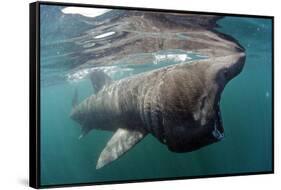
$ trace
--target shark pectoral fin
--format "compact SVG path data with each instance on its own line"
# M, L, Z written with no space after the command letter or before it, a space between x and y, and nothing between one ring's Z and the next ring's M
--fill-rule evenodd
M137 131L132 131L125 129L119 128L108 142L106 146L101 153L96 166L96 169L99 169L113 161L117 159L125 153L130 149L142 139L145 137L146 133Z
M93 87L95 91L96 92L98 92L101 88L102 90L103 86L110 84L112 81L112 79L102 71L93 71L90 75L90 79Z

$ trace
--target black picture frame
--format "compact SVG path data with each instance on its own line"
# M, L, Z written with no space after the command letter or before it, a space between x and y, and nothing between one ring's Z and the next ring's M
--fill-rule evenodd
M269 174L274 174L274 17L272 16L253 15L225 13L209 12L188 11L184 10L175 10L133 7L99 5L55 2L47 2L43 1L41 2L36 2L29 4L30 17L29 20L30 58L30 63L29 67L30 71L29 80L29 124L30 122L29 131L29 185L34 188L68 187L73 186L95 185L104 184L129 183L136 182L158 181L167 180L176 180L183 179L204 178L219 177L248 175ZM272 88L272 145L271 143L272 151L272 170L270 171L253 172L212 175L197 176L187 177L183 176L181 177L161 178L121 181L100 182L56 185L41 185L40 180L40 108L40 18L40 5L61 6L87 7L92 8L98 8L117 9L128 10L151 11L157 12L178 13L199 14L203 15L208 14L224 16L242 17L259 18L264 18L271 19L272 23Z

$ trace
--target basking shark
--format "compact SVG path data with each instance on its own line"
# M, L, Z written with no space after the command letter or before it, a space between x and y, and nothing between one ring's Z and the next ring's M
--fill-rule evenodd
M81 36L68 39L66 43L73 43L80 48L68 54L74 60L75 70L123 63L126 58L133 64L140 64L152 62L154 53L165 50L174 50L191 51L207 57L207 58L190 62L183 61L177 64L166 66L156 70L149 71L119 80L114 81L101 70L94 69L89 75L95 93L78 104L78 91L74 95L70 117L81 125L82 132L80 139L93 129L115 132L99 156L96 167L98 169L110 163L126 153L147 135L152 135L167 147L171 152L189 152L219 141L225 137L220 108L220 98L225 85L242 71L245 61L245 51L238 41L232 37L216 30L218 20L223 18L219 16L172 13L115 10L105 13L113 16L101 17L97 20L88 18L83 21L89 23L94 27L84 32ZM135 60L133 57L143 53L152 55L145 58Z
M228 55L199 60L188 63L176 64L136 75L116 81L111 80L111 78L101 71L96 71L91 74L90 78L94 89L96 93L88 97L79 104L73 102L74 107L71 112L71 118L80 124L82 129L81 138L93 129L113 131L114 135L110 139L101 153L95 168L99 169L117 159L128 151L149 134L152 135L165 145L173 152L189 152L219 141L224 137L224 132L220 109L220 98L225 85L242 71L245 60L245 53L239 48L236 52L232 52ZM77 93L74 98L77 99Z

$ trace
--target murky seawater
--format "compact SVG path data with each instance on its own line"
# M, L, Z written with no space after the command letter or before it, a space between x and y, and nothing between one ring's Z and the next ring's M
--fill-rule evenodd
M89 19L82 16L68 15L61 12L62 7L55 7L49 8L44 5L41 9L41 121L41 182L44 185L132 180L176 177L185 176L195 176L270 171L272 167L272 53L271 20L259 18L225 17L218 21L219 25L216 29L235 38L246 50L247 57L243 72L229 83L223 92L221 102L221 108L225 131L225 138L220 142L205 147L196 151L187 153L172 153L150 134L125 155L111 164L99 170L95 169L98 157L113 133L99 130L95 130L79 141L80 129L79 125L70 119L69 115L72 108L71 104L75 88L79 89L79 102L93 93L92 87L87 77L88 73L96 69L101 69L116 80L169 65L207 58L206 56L178 49L172 49L149 53L140 53L133 55L128 55L109 64L92 67L80 64L93 59L92 55L81 51L81 45L84 51L90 51L95 42L101 38L110 38L113 33L104 34L93 39L80 38L96 26ZM142 34L145 36L154 34Z

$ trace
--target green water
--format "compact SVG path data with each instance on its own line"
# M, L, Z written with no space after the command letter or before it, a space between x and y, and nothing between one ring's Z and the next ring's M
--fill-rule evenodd
M111 132L94 130L84 138L79 141L80 130L79 125L70 119L71 104L74 88L79 86L79 101L92 94L92 88L89 80L83 80L78 83L72 83L64 82L53 85L42 85L41 90L41 178L41 185L52 185L97 182L166 178L173 177L244 173L253 172L263 172L272 170L272 87L271 37L271 19L226 17L219 21L219 31L230 35L237 39L246 50L247 55L246 62L243 72L229 83L223 93L221 103L222 116L225 130L225 137L221 142L210 145L196 151L188 153L172 153L165 146L149 135L126 154L111 164L99 170L94 169L99 155L112 135ZM44 55L41 55L42 65L44 64ZM48 37L49 42L53 38ZM41 38L43 44L45 38ZM44 73L44 67L40 71Z

